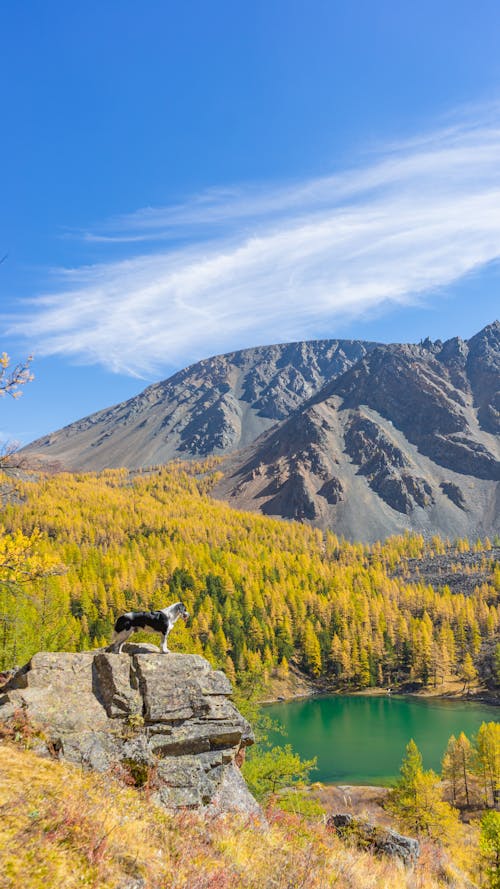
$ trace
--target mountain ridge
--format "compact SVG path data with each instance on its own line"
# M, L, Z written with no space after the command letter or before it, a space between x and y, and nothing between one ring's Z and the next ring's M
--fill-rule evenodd
M326 380L339 375L377 344L363 341L330 339L262 346L232 352L202 360L147 388L137 396L78 420L57 431L41 437L24 448L23 453L61 462L63 468L80 471L122 467L138 468L175 459L228 453L247 445L275 423L284 419L306 399L316 392Z
M351 539L374 540L405 529L456 536L489 535L500 532L500 446L500 323L495 321L466 341L456 337L443 342L426 339L418 344L384 344L350 340L322 340L258 347L205 359L152 386L134 398L85 418L24 448L25 455L61 461L63 467L80 471L122 466L135 469L177 459L224 455L224 477L213 493L236 507L331 528Z
M469 341L424 342L418 345L393 344L375 347L339 378L328 383L285 422L262 435L252 446L229 460L225 476L214 492L238 508L258 509L266 514L332 527L349 538L373 540L404 529L459 535L498 533L499 525L498 482L500 478L499 438L487 429L495 428L500 380L500 323L494 322ZM483 388L478 383L486 374L489 385ZM478 366L473 351L479 351L482 363Z

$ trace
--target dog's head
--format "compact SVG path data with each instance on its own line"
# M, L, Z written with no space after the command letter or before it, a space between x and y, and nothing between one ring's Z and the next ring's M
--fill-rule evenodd
M178 613L180 617L185 621L183 622L187 622L189 618L189 614L184 604L182 603L178 603Z

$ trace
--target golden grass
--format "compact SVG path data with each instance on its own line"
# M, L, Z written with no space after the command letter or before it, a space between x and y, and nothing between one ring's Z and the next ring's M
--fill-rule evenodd
M401 864L347 847L321 823L309 823L296 816L270 811L267 826L240 818L205 819L189 813L170 816L150 802L144 792L122 786L113 776L86 772L69 764L41 758L8 742L0 745L0 889L40 889L88 887L95 889L122 889L138 878L144 889L342 889L433 889L465 886L461 877L446 877L442 857L431 846L424 850L421 864L413 871L404 869Z

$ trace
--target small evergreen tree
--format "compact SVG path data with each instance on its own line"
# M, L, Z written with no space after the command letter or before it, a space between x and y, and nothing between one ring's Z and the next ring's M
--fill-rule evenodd
M400 777L386 804L388 809L393 813L404 828L440 841L450 842L459 830L458 811L441 799L440 779L432 770L424 771L420 751L412 738L407 746L400 770Z
M465 655L460 671L460 678L464 681L463 691L467 690L468 694L472 682L476 680L478 675L471 656L468 651Z
M244 776L251 791L257 799L261 800L283 788L289 788L306 782L312 769L316 768L316 758L309 760L301 760L299 755L293 751L291 745L287 744L283 747L274 747L269 750L260 752L247 758L242 769Z
M460 779L461 775L460 765L457 754L457 740L455 736L451 735L448 741L447 747L442 760L442 775L443 779L449 781L450 785L453 805L456 805L458 800Z
M470 784L470 778L473 760L473 750L470 742L465 734L461 731L456 743L455 753L459 769L459 785L463 791L465 799L466 805L470 806L471 802L469 786Z
M320 675L322 667L320 644L313 627L310 621L307 621L305 626L304 647L304 664L307 671L315 677Z
M475 739L475 770L482 784L484 799L486 805L498 806L500 802L500 722L483 722Z

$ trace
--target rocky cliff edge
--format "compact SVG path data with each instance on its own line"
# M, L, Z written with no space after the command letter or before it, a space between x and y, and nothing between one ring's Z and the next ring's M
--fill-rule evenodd
M233 688L224 673L215 670L199 655L161 654L152 646L127 645L121 655L102 651L38 653L0 689L0 721L10 720L19 709L44 732L39 752L57 754L62 758L102 772L123 767L140 782L148 780L154 800L171 810L187 807L218 813L230 811L257 812L258 806L248 790L237 765L243 757L245 747L253 743L251 727L229 699Z

